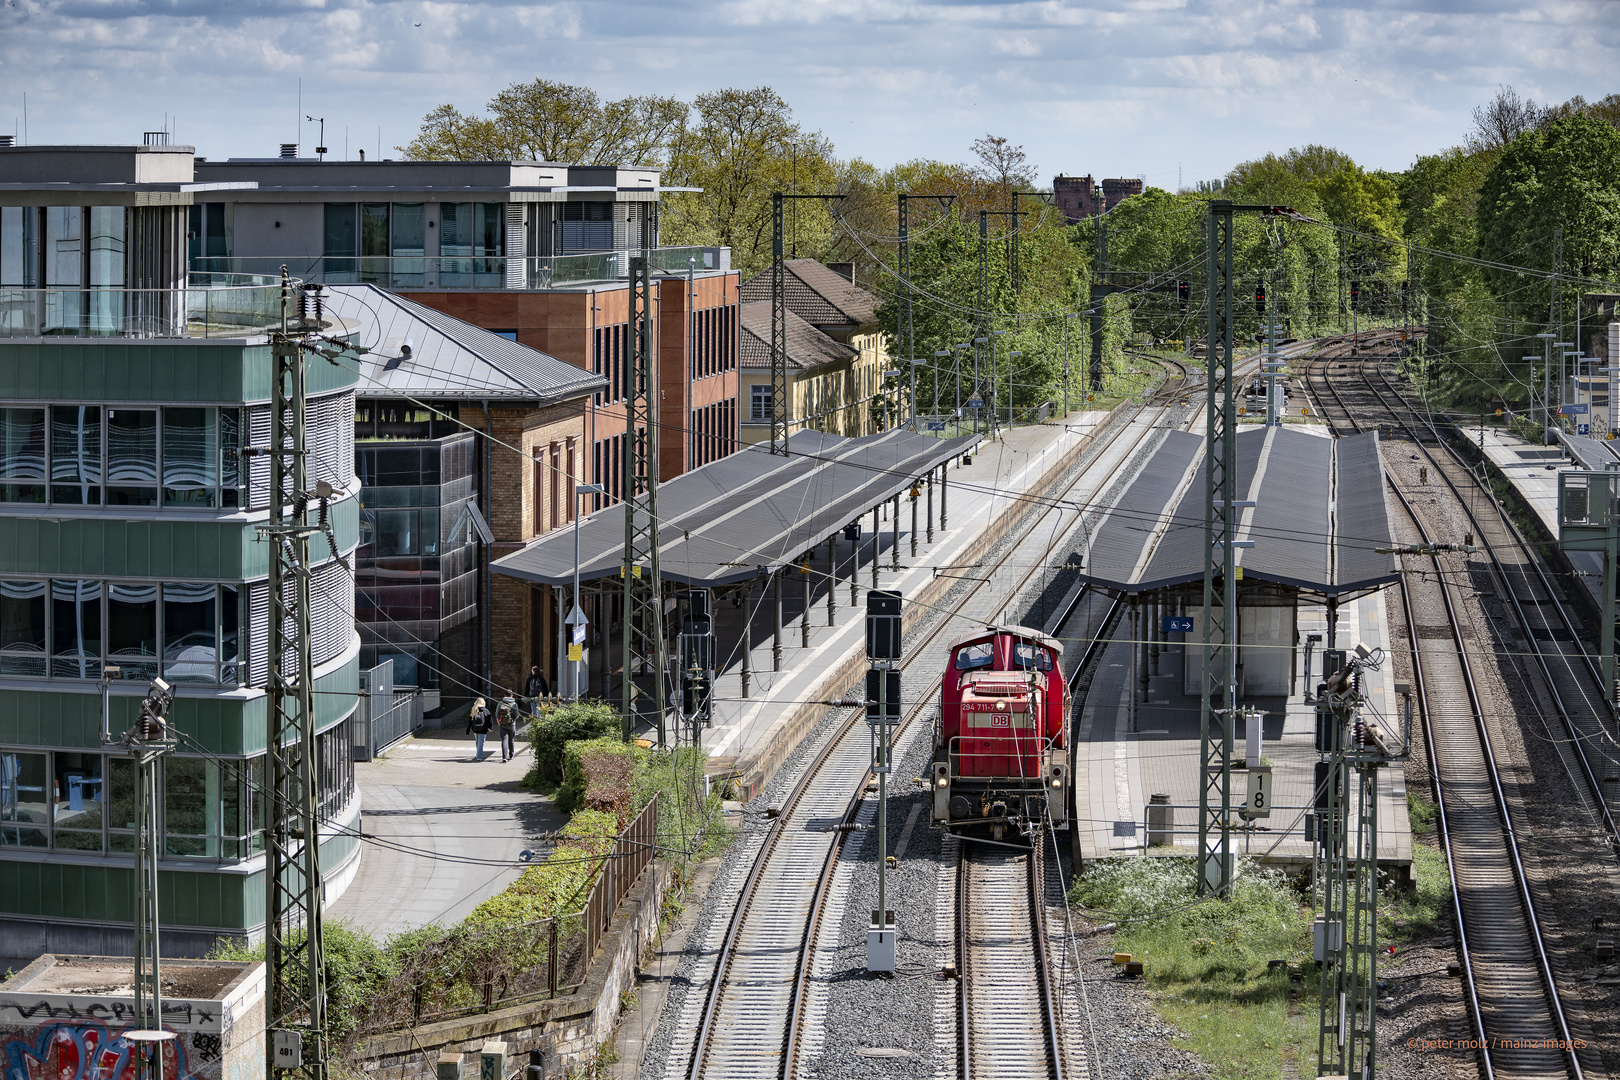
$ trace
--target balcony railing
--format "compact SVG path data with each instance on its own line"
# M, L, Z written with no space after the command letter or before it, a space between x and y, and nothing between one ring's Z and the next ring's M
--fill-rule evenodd
M284 264L292 275L310 283L337 284L371 283L388 290L546 290L625 280L629 277L630 259L641 251L619 250L546 257L423 256L363 257L342 256L197 258L192 261L192 271L224 271L274 276ZM660 247L645 250L655 274L685 274L690 269L709 271L730 269L730 248L719 247Z
M280 277L232 273L191 273L185 285L164 289L90 288L0 288L0 337L34 337L237 338L261 334L280 323Z

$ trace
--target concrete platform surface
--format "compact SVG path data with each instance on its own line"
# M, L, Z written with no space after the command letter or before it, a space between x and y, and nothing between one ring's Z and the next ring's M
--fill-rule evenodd
M1150 675L1147 702L1132 702L1132 689L1139 686L1130 644L1121 640L1107 648L1083 709L1076 746L1079 853L1084 860L1148 854L1196 854L1200 774L1199 712L1196 697L1183 693L1183 645L1161 647L1157 675ZM1287 864L1309 864L1315 846L1304 839L1303 818L1312 799L1316 760L1314 706L1303 699L1321 677L1320 646L1312 649L1309 672L1304 666L1306 636L1326 630L1326 610L1320 605L1301 605L1298 615L1299 646L1294 649L1292 694L1246 700L1264 711L1262 756L1273 766L1272 815L1233 835L1234 851ZM1383 862L1402 867L1411 864L1411 833L1403 772L1398 765L1384 768L1379 777L1378 858ZM1389 646L1383 593L1340 604L1337 646L1349 650L1362 643L1370 650ZM1387 659L1368 682L1367 715L1392 721L1385 730L1394 728L1401 702L1394 690L1393 662ZM1168 794L1173 811L1174 843L1146 849L1145 811L1152 794ZM1248 773L1237 767L1232 774L1233 811L1247 801ZM1234 739L1234 757L1241 760L1245 745L1240 731ZM1129 620L1123 621L1118 637L1128 637Z
M474 739L462 730L426 731L393 747L375 761L356 763L357 782L363 794L362 830L387 842L362 842L362 861L353 882L327 909L328 919L339 919L381 938L412 927L459 922L477 905L515 880L521 869L517 853L531 845L530 838L566 824L549 799L523 789L518 782L531 764L523 742L512 762L501 763L498 741L487 741L484 761L474 761Z

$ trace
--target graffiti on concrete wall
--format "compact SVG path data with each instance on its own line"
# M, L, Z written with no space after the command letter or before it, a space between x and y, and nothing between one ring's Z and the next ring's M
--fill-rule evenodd
M121 1027L116 1030L97 1020L46 1024L24 1027L0 1026L0 1063L4 1068L4 1080L139 1080L139 1057L135 1046L120 1037ZM162 1044L164 1080L221 1080L221 1037L218 1033L188 1032Z

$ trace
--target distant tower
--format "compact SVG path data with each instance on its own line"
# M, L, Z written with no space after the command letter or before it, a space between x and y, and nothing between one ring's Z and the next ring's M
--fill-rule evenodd
M1058 207L1068 224L1075 224L1094 215L1096 211L1093 193L1094 179L1090 174L1082 177L1058 176L1053 180L1053 192Z
M1105 211L1111 211L1122 201L1129 196L1142 194L1144 187L1142 180L1131 178L1112 178L1101 181L1104 194Z

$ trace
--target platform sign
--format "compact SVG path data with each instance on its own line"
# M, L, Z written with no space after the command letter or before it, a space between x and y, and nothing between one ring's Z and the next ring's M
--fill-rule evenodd
M1182 632L1192 632L1194 628L1194 618L1190 616L1164 616L1162 629L1164 633Z
M974 397L969 399L966 405L968 407L977 409L983 407L984 403L983 399L978 397Z
M1588 436L1590 433L1590 424L1579 424L1577 427L1577 434L1583 436Z
M1565 416L1583 416L1588 414L1589 404L1584 402L1576 404L1565 404L1559 407L1559 414Z
M929 422L927 426L929 431L943 431L947 425L943 422Z
M1272 770L1266 766L1249 770L1247 802L1241 815L1247 819L1268 818L1271 813L1272 791Z

